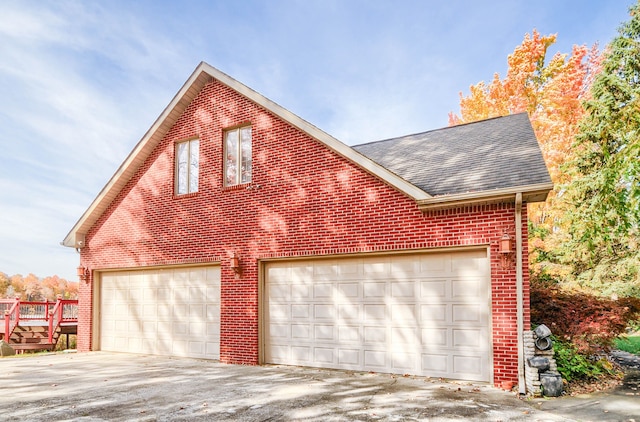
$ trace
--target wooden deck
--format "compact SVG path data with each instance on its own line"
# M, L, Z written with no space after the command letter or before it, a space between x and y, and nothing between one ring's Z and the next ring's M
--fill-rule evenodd
M0 311L4 313L4 322L0 324L0 338L9 344L16 352L48 350L54 350L59 338L63 335L67 335L67 345L69 334L77 334L77 326L78 300L64 300L60 298L55 302L45 302L23 301L18 298L14 300L0 299Z

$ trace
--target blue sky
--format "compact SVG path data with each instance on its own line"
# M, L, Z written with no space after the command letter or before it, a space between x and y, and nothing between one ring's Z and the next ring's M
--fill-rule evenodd
M605 45L615 36L618 25L627 19L627 9L633 0L540 0L535 2L510 0L393 0L134 1L2 0L0 7L0 271L9 274L57 275L74 281L79 258L75 251L59 244L199 63L205 61L350 145L447 126L448 111L458 111L459 92L480 81L490 80L495 72L505 75L507 55L535 28L542 34L558 33L558 40L551 51L570 52L572 44Z

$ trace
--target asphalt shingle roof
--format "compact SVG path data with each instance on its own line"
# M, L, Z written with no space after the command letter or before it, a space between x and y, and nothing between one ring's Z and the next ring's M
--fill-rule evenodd
M404 179L434 196L484 191L552 182L530 122L526 113L521 113L396 138L353 146L355 150L388 169Z

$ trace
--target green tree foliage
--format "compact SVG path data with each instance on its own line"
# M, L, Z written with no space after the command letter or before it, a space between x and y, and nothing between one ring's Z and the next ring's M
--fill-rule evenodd
M567 205L566 221L569 235L564 243L561 255L565 263L573 267L573 275L578 283L605 293L629 296L640 296L640 252L638 248L640 216L640 1L630 8L631 19L619 28L619 34L610 44L602 65L602 70L595 78L592 88L592 98L585 102L586 116L582 121L575 146L576 158L565 167L571 175L571 181L567 186L564 194Z

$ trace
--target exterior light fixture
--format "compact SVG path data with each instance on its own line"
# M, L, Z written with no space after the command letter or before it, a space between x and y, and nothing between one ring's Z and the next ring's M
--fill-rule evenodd
M510 236L505 232L500 239L499 244L499 253L501 257L502 268L507 268L510 258L514 252L512 246L512 240Z
M235 253L234 255L231 259L231 267L235 274L237 274L237 275L241 273L240 259L239 258Z
M89 269L81 266L80 266L78 267L77 268L77 275L81 281L83 281L88 284L90 273Z

